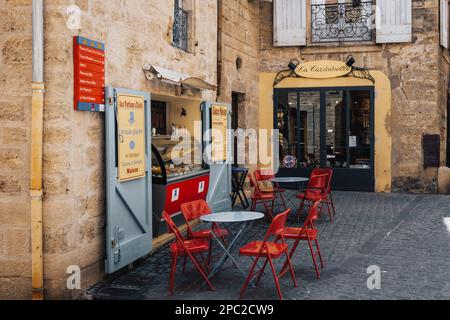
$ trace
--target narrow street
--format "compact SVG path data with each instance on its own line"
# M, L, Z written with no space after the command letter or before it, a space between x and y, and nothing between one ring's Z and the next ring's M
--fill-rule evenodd
M293 288L291 278L285 277L282 281L282 287L285 299L301 300L308 299L450 299L450 237L443 220L450 215L450 197L396 194L387 195L383 194L335 192L335 198L337 209L336 221L331 225L325 213L319 222L321 248L325 259L326 268L323 270L321 279L317 281L307 246L303 245L293 262L299 285L298 289ZM170 257L166 246L155 254L135 264L134 270L120 273L89 289L89 296L94 299L176 299L214 300L218 299L233 300L238 298L238 293L244 280L230 262L214 279L216 292L210 292L202 284L197 272L190 265L185 275L181 273L181 263L177 272L175 294L172 298L167 296L168 279L170 267ZM276 299L272 275L266 271L259 288L247 290L246 299ZM368 290L367 285L367 268L373 265L379 266L382 271L380 290ZM253 232L246 234L243 243L262 238L268 226L266 221L261 221L253 226ZM250 259L241 256L238 261L248 270L250 266ZM291 217L289 224L296 225L296 218Z

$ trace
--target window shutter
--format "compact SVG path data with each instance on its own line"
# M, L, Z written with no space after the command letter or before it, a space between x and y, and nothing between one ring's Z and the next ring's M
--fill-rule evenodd
M440 29L441 45L446 48L448 49L449 47L449 13L448 0L440 0Z
M412 0L377 0L376 19L376 31L377 43L391 43L412 42Z
M273 4L274 12L274 46L299 46L306 45L306 0L274 0Z

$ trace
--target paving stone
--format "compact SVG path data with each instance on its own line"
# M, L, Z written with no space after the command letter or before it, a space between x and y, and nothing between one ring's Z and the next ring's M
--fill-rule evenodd
M290 300L335 299L343 300L352 299L450 299L450 237L443 223L443 218L450 216L450 197L437 195L423 196L400 194L387 194L336 192L335 199L337 214L334 223L330 223L326 213L322 216L318 227L320 231L320 243L326 266L319 281L316 277L308 248L303 244L292 259L298 282L298 288L294 288L291 280L287 275L281 281L284 298ZM213 280L216 287L216 292L211 292L203 284L195 269L189 263L186 274L182 274L182 261L179 262L174 296L168 297L167 292L170 262L167 245L152 256L146 258L136 263L134 270L126 270L109 277L88 292L95 299L135 299L214 300L218 299L233 300L238 299L239 291L245 279L229 262ZM267 269L258 288L249 288L244 298L251 300L256 299L266 300L277 299L274 281L269 270ZM264 220L254 224L251 230L245 233L242 243L263 238L269 224ZM373 265L379 266L382 271L380 290L368 290L367 285L368 274L367 268ZM241 257L234 251L234 255L242 266L249 268L251 261L246 257ZM298 219L293 212L287 223L294 226L298 224ZM238 230L240 225L231 225L230 230L235 234ZM214 252L221 253L220 248L214 245ZM295 202L294 194L290 193L290 198Z

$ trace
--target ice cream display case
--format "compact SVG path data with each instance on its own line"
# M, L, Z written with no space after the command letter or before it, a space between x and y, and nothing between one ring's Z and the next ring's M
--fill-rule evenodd
M201 199L206 199L209 186L209 169L202 161L202 144L190 136L180 137L175 139L169 136L157 136L152 138L152 173L153 185L152 189L153 205L153 235L156 237L167 232L167 226L162 220L162 212L165 211L172 215L177 224L184 224L184 220L180 214L181 203L193 201Z

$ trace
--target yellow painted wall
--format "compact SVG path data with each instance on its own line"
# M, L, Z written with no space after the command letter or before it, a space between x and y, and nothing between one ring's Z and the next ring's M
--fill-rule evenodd
M391 125L391 86L389 78L382 72L378 71L370 71L375 80L375 167L375 188L376 192L391 192L392 174L392 148ZM373 86L372 81L350 77L339 77L341 78L325 79L286 78L274 88L305 88L338 87ZM261 129L273 129L273 125L274 121L273 116L274 112L273 99L273 93L274 89L273 84L277 73L260 73L260 90L259 121Z
M201 115L200 106L202 101L197 99L192 99L179 97L158 95L152 95L152 100L167 102L169 110L169 126L168 124L169 131L173 122L177 126L183 126L187 128L192 135L194 135L194 125L195 121L201 121ZM186 109L187 113L187 117L181 117L181 109L182 107Z

